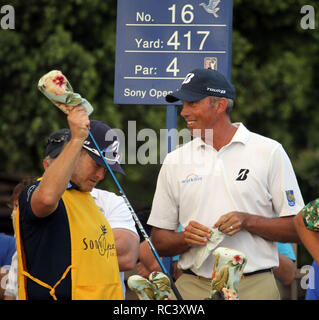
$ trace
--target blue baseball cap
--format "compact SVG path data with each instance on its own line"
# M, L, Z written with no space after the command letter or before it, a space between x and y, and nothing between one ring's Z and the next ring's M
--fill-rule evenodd
M61 152L65 143L69 140L70 134L70 130L65 128L64 128L50 134L45 146L45 157L49 156L51 158L56 158Z
M120 143L116 134L114 130L113 130L107 125L104 122L96 120L90 120L90 131L102 154L110 167L113 171L125 174L123 170L120 165L121 155L119 151ZM83 144L83 148L87 151L91 158L99 165L105 168L107 168L106 164L101 157L93 141L89 135Z
M116 134L108 125L101 121L94 120L90 120L90 130L96 142L99 147L102 154L110 167L113 171L118 172L125 175L124 170L120 167L121 155L119 152L120 143ZM52 158L56 158L60 154L63 149L65 143L71 139L71 133L69 129L64 128L59 130L52 133L49 137L47 142L45 146L45 156L49 156ZM83 142L83 147L97 164L105 168L107 168L90 136Z
M183 82L181 88L165 97L166 101L171 103L180 100L189 102L196 101L200 100L208 96L223 97L227 98L232 99L234 98L235 90L234 86L224 77L224 75L217 71L212 69L196 69L188 73Z

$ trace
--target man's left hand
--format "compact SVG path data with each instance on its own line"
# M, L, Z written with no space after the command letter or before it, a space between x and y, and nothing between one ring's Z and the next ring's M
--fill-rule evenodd
M230 212L220 217L218 221L216 223L214 227L216 227L222 232L230 236L234 235L235 234L244 229L245 229L245 222L247 218L248 214L247 213L239 212L233 211L235 212Z

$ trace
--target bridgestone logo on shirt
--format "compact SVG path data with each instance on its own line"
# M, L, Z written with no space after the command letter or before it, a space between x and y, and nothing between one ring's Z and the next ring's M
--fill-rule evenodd
M246 180L249 172L249 169L240 169L239 174L238 172L238 176L236 180L237 181L242 181Z

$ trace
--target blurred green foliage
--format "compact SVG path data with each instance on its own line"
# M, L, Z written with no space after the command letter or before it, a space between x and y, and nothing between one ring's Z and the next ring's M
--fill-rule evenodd
M1 106L0 129L0 172L21 172L41 174L42 168L43 147L49 132L68 125L65 116L37 91L37 82L42 75L53 69L59 69L66 75L77 92L89 100L95 109L94 118L107 122L110 126L127 131L128 121L137 120L137 131L144 128L152 128L157 132L166 127L165 120L166 114L165 107L153 106L119 106L113 104L113 89L115 58L116 26L116 1L85 0L71 0L65 1L51 0L5 1L1 0L0 5L11 4L15 9L15 30L0 30L0 102ZM243 121L249 129L280 141L292 160L306 203L319 196L319 113L316 109L319 98L319 72L318 0L287 0L283 1L261 0L248 1L234 0L232 80L236 87L235 107L232 115L233 121ZM150 207L160 165L136 165L124 165L127 175L119 179L132 203ZM314 6L316 14L316 30L304 30L300 27L301 7L306 4ZM117 191L110 177L101 186ZM183 129L184 125L179 117L178 127Z

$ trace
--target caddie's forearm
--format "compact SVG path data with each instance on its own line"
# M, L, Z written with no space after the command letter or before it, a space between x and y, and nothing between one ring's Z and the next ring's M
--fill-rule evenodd
M293 220L293 216L286 217L272 218L267 218L255 215L248 214L248 216L245 222L244 228L251 233L258 235L268 240L276 241L285 243L286 242L297 243L301 242L294 226Z
M138 235L127 229L117 228L113 229L114 238L119 266L120 271L125 271L132 270L135 266L137 262L139 254L139 249L140 247Z
M47 216L55 210L61 197L66 189L69 181L74 170L76 162L81 152L83 142L79 139L71 139L56 160L47 168L39 185L32 195L31 204L33 211L37 216L42 217Z
M187 251L190 247L184 239L184 232L177 232L169 230L161 229L153 227L151 236L151 240L155 248L160 256L169 256L167 257L178 255L183 253Z

